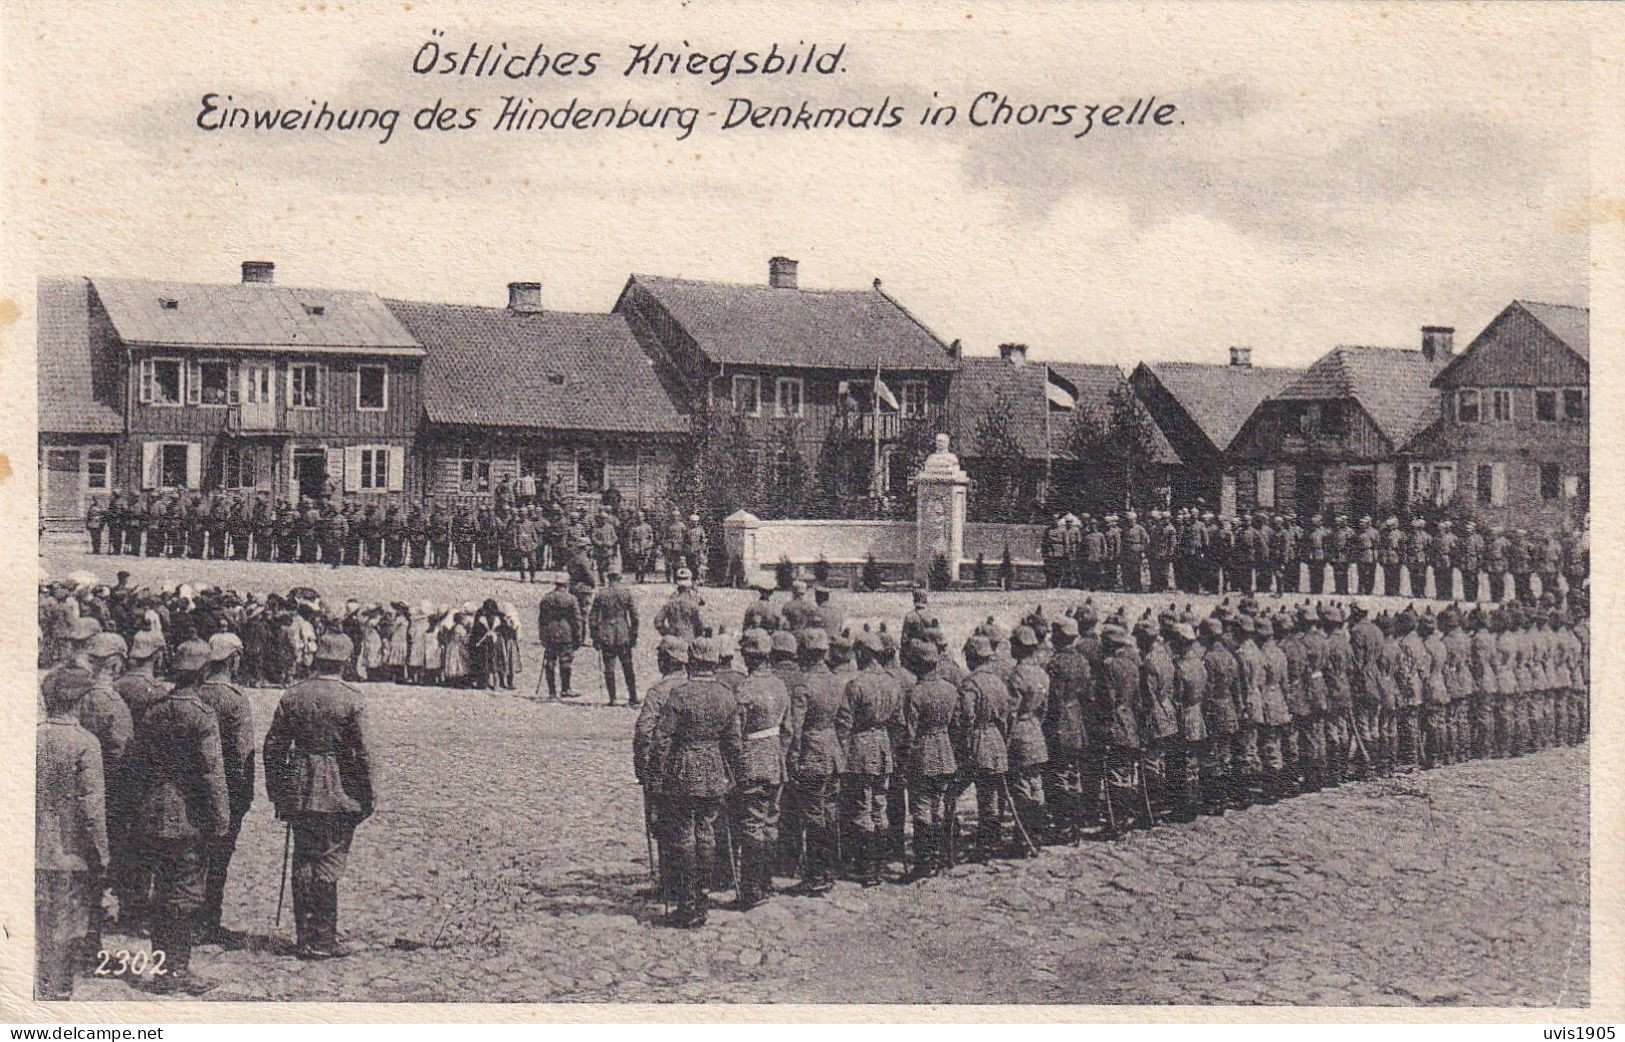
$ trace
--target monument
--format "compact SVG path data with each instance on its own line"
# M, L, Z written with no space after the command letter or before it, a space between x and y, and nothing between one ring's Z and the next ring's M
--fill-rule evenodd
M960 466L957 455L950 450L948 434L938 433L935 440L935 451L930 454L914 479L917 500L915 574L915 582L923 584L929 581L933 565L939 556L945 560L950 581L957 581L963 552L967 494L970 478Z

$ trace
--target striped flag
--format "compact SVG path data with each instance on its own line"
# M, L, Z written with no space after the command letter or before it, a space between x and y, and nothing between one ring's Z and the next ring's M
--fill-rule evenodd
M1078 393L1076 386L1070 381L1059 375L1050 367L1046 365L1045 370L1046 378L1045 395L1050 407L1064 411L1070 411L1076 409Z

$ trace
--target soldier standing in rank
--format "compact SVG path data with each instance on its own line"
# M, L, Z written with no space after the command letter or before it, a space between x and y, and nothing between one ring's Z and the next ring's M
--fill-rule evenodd
M1453 530L1453 523L1445 518L1438 523L1438 532L1432 544L1432 561L1434 573L1435 597L1442 600L1454 600L1454 571L1458 561L1460 539Z
M1103 639L1107 652L1097 679L1097 697L1105 724L1103 732L1106 838L1119 835L1131 827L1135 819L1139 782L1138 774L1142 743L1137 719L1141 684L1140 656L1126 627L1117 622L1103 626Z
M688 641L675 637L662 637L656 652L657 668L662 676L649 689L634 726L633 761L635 774L644 792L645 825L658 850L658 886L664 900L675 895L667 833L659 816L660 780L653 767L652 753L655 728L666 701L673 690L687 679Z
M703 602L693 588L692 575L684 568L677 572L677 588L655 617L655 629L663 635L674 635L687 639L692 639L704 632L705 624L701 609Z
M1049 815L1049 834L1055 842L1075 842L1086 819L1084 779L1088 772L1084 764L1087 749L1085 725L1086 708L1092 696L1093 674L1091 664L1077 646L1078 626L1074 618L1064 615L1052 623L1052 642L1054 653L1044 667L1050 685L1042 728L1048 759L1045 769L1045 794Z
M768 584L757 588L758 599L746 607L743 616L743 630L759 628L771 633L781 628L782 618L776 607L770 603L774 588Z
M254 495L250 508L251 558L260 561L270 561L272 556L272 505L268 492L261 491Z
M840 858L839 835L838 780L845 767L844 752L835 730L835 719L844 693L828 666L829 636L821 629L811 628L798 634L800 671L790 687L794 741L790 758L795 799L805 832L801 890L811 896L821 896L831 890Z
M742 765L736 802L738 821L734 832L741 837L739 892L739 909L744 912L764 902L772 889L772 861L779 842L779 797L786 778L786 754L793 740L789 690L769 664L774 638L765 629L753 628L745 630L740 646L747 675L736 691L742 736Z
M1174 623L1170 614L1160 620L1154 620L1147 616L1135 622L1132 633L1136 641L1142 664L1142 699L1140 710L1143 749L1140 760L1146 776L1145 792L1167 807L1175 804L1174 793L1169 784L1170 775L1169 755L1179 735L1179 723L1174 696L1175 663L1162 631Z
M405 563L414 568L423 568L425 564L425 543L428 536L428 524L420 503L414 501L408 511L403 523L406 548Z
M959 755L965 783L975 786L978 818L975 847L980 860L995 856L1001 848L1002 832L1003 794L1009 764L1007 738L1010 728L1011 700L1008 688L997 667L994 644L985 633L976 633L966 642L965 653L969 673L960 684L959 727ZM957 805L957 793L953 793L951 802Z
M226 557L226 495L222 492L217 492L209 497L209 505L203 516L203 557L217 561Z
M1483 566L1485 543L1482 535L1478 532L1476 523L1471 519L1464 523L1464 532L1460 542L1460 566L1462 574L1463 592L1463 600L1470 604L1477 603L1479 599L1480 576Z
M224 945L236 942L236 935L221 929L222 902L229 866L234 854L243 821L253 801L255 781L255 734L252 710L246 695L232 682L243 653L242 642L234 633L220 632L208 637L209 667L192 692L215 713L221 744L228 801L229 816L224 830L206 841L207 864L203 902L198 924L203 939Z
M1259 548L1260 536L1256 518L1250 514L1243 517L1243 527L1238 534L1238 554L1241 559L1238 563L1238 568L1242 574L1238 576L1234 584L1238 588L1247 592L1256 592L1259 588L1259 579L1263 558Z
M121 493L114 491L107 502L104 517L108 536L107 551L109 555L124 554L124 540L128 514L128 502Z
M1067 515L1065 519L1066 524L1065 539L1065 577L1063 585L1072 588L1081 588L1083 583L1081 557L1083 541L1083 527L1078 516Z
M1207 732L1207 761L1204 765L1204 813L1221 815L1225 809L1240 806L1240 786L1235 777L1238 769L1233 760L1234 739L1239 727L1240 666L1223 639L1223 623L1218 617L1210 617L1202 621L1202 635L1205 641L1203 660L1207 681L1203 714ZM1110 726L1110 704L1101 698L1100 720L1103 727Z
M1170 788L1176 821L1194 821L1202 802L1201 772L1207 736L1202 708L1207 696L1207 672L1203 660L1203 649L1190 622L1176 620L1169 631L1175 663L1173 698L1179 723L1179 735L1171 742L1167 759L1170 773Z
M687 529L678 510L674 508L670 519L663 534L662 549L664 557L667 582L675 582L677 571L684 566L683 555L686 544Z
M267 794L275 805L277 818L289 823L293 842L292 892L298 944L297 953L301 959L328 959L349 954L338 938L338 890L356 827L373 813L376 796L376 762L362 694L341 679L342 670L355 652L350 640L337 632L322 636L315 655L315 677L289 688L279 703L262 747Z
M1038 854L1037 837L1043 834L1046 822L1044 777L1050 757L1043 729L1050 697L1050 677L1037 661L1042 640L1032 626L1020 625L1013 631L1010 648L1015 664L1006 681L1011 699L1011 723L1007 745L1008 785L1016 818L1018 846L1027 857Z
M1411 531L1406 550L1406 564L1410 581L1410 597L1415 598L1423 598L1426 592L1426 574L1431 556L1431 538L1424 519L1418 517L1411 520Z
M1325 592L1324 573L1328 558L1331 530L1325 526L1323 515L1316 514L1311 517L1306 542L1305 560L1308 566L1309 592L1317 596Z
M1370 516L1366 515L1360 519L1360 527L1357 538L1356 565L1357 583L1353 593L1375 596L1378 592L1375 582L1375 575L1381 543L1381 534Z
M133 737L132 715L122 697L116 692L115 683L122 673L127 649L124 639L114 632L97 632L84 643L83 652L76 664L87 667L92 678L90 686L79 705L79 722L99 743L104 771L106 804L104 814L111 843L112 869L121 874L135 857L129 830L131 789L128 758ZM100 919L98 915L92 920L91 941L99 947Z
M1348 620L1343 610L1335 605L1328 605L1321 610L1322 625L1326 635L1325 675L1327 707L1325 723L1326 745L1326 774L1329 786L1337 786L1347 780L1350 752L1353 744L1352 649L1348 632L1343 624Z
M476 532L474 518L471 508L466 502L456 507L450 522L449 529L457 567L464 570L474 568L474 553Z
M1334 588L1338 594L1347 595L1350 589L1349 568L1356 562L1358 555L1358 533L1346 515L1339 515L1336 520L1336 528L1332 536L1330 557L1334 567Z
M1517 599L1524 604L1531 601L1533 596L1531 578L1537 569L1539 554L1529 533L1523 528L1513 528L1510 533L1512 544L1512 549L1509 555L1509 568L1512 573L1514 587Z
M627 560L623 561L623 572L629 569L639 584L643 584L652 568L655 536L654 529L641 510L632 510L623 538L622 551Z
M959 698L958 690L938 673L938 650L928 642L919 642L909 651L912 663L919 671L919 681L905 693L903 713L907 742L903 769L906 773L910 815L914 824L913 874L917 879L929 876L952 862L950 818L954 811L951 802L958 767L951 735L955 722Z
M1400 528L1397 517L1391 516L1385 520L1379 546L1379 562L1382 566L1384 578L1383 593L1387 596L1397 596L1400 588L1400 570L1404 554L1404 535Z
M619 532L612 516L607 512L599 510L590 534L590 538L597 580L600 585L606 581L609 572L613 566L620 539Z
M106 519L106 511L100 498L92 495L88 497L85 516L85 527L89 538L92 555L98 555L102 554L103 535Z
M427 523L427 566L436 569L443 569L451 566L452 528L452 518L450 514L440 502L436 501L431 508Z
M209 843L229 828L230 808L217 716L198 696L196 688L209 661L208 645L196 639L181 644L171 665L177 684L144 712L131 757L132 792L139 793L133 831L143 859L152 871L153 893L149 924L153 952L163 952L165 974L154 979L153 989L163 993L202 994L218 983L190 971L190 955L206 893Z
M705 582L708 574L709 562L709 538L708 533L698 514L690 514L686 535L685 552L687 565L693 573L697 582Z
M890 735L894 759L894 769L890 777L886 805L886 814L889 833L886 852L891 859L902 861L906 859L906 824L908 816L907 773L908 737L904 720L900 709L893 722ZM899 643L883 622L878 632L880 647L879 667L897 683L900 696L904 700L917 681L915 673L901 663Z
M865 630L854 641L858 670L845 684L834 724L837 740L845 753L841 784L841 800L854 849L846 851L846 858L855 868L859 879L866 887L880 884L886 854L881 845L887 841L887 800L890 776L895 768L891 734L900 717L903 696L895 680L880 667L881 646L877 633Z
M1056 514L1052 523L1045 532L1043 542L1043 552L1047 586L1051 588L1060 588L1065 582L1067 530L1063 515Z
M1351 685L1354 729L1366 753L1366 773L1381 775L1387 773L1383 751L1384 693L1379 674L1381 650L1386 638L1362 605L1350 605L1349 643L1351 654Z
M405 536L404 524L399 505L391 503L384 512L379 524L380 532L379 564L394 567L400 567L404 564L403 543Z
M715 826L724 799L732 788L731 779L743 775L743 745L739 706L732 692L714 677L720 655L714 639L702 637L690 643L690 677L672 691L660 713L653 738L651 756L661 787L660 814L673 862L673 881L677 891L677 906L668 923L683 929L703 926L707 917L706 873L716 858Z
M350 530L350 504L339 502L332 498L326 499L321 510L312 499L307 498L302 501L299 512L296 533L299 546L299 560L304 563L317 562L319 550L323 562L336 566L344 563L352 534ZM324 546L322 542L328 533L336 537L336 542Z
M619 568L611 567L607 574L608 586L594 598L589 613L589 627L594 644L600 653L609 705L615 706L617 697L615 666L619 663L626 685L628 706L636 707L639 703L633 657L638 638L639 619L633 595L621 582L621 574Z
M574 650L581 645L583 633L583 618L579 604L568 588L568 581L562 578L556 582L554 590L541 599L538 606L538 636L544 651L543 669L548 687L550 700L575 698L571 685Z
M91 676L80 669L55 670L43 679L42 688L46 717L36 728L35 971L35 999L44 1001L71 1000L75 966L81 957L80 943L100 911L101 877L110 857L105 808L104 772L99 742L78 723L79 705L90 686Z
M1149 535L1135 511L1130 510L1125 513L1124 523L1121 534L1122 588L1133 592L1145 592L1144 572L1149 541Z

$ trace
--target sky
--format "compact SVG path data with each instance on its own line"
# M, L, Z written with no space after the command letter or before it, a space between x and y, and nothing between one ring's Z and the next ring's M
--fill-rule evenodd
M467 6L418 1L374 6L327 3L23 3L9 52L27 56L7 72L12 124L32 141L36 168L10 191L43 220L24 245L33 271L234 282L242 259L274 260L278 281L429 300L502 304L509 280L540 281L549 308L608 311L631 272L761 283L775 253L798 259L803 288L865 288L875 279L939 335L981 355L1006 342L1028 343L1033 358L1132 365L1141 360L1224 361L1229 345L1251 345L1255 364L1305 365L1336 344L1417 345L1422 324L1454 325L1463 344L1513 298L1587 303L1588 56L1584 10L1475 5L783 4L766 16L732 4ZM386 145L374 134L203 132L194 125L203 95L214 92L254 105L397 106L410 113L439 99L494 115L505 93L542 103L675 104L722 112L731 101L903 106L910 116L896 129L721 131L703 124L685 141L674 130L397 133ZM1152 128L971 127L919 128L912 119L932 99L964 105L985 90L1035 104L1177 103L1177 124ZM730 79L622 77L632 44L707 52L807 43L846 48L837 75ZM446 48L507 41L512 51L600 51L596 75L511 81L415 75L413 57L431 40Z

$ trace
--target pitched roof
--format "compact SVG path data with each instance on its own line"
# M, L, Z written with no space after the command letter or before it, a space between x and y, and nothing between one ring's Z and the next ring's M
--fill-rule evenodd
M950 370L955 366L941 341L880 289L843 291L786 289L634 274L630 280L650 293L714 363L864 370L880 364L883 369Z
M1305 372L1301 369L1179 362L1162 362L1145 365L1218 451L1225 452L1260 402L1276 393Z
M977 426L989 407L1003 395L1012 405L1014 434L1025 458L1042 460L1045 455L1045 413L1050 407L1046 394L1044 362L1038 361L1017 365L998 357L964 357L951 382L949 401L952 443L957 453L974 458L980 454L976 436ZM1122 372L1115 366L1050 362L1049 368L1077 389L1077 409L1098 415L1108 412L1112 390L1126 385ZM1069 458L1061 448L1076 412L1053 410L1049 416L1051 447L1057 458ZM1180 457L1147 411L1156 463L1179 464Z
M1353 399L1361 405L1396 449L1401 447L1438 415L1438 394L1430 384L1439 367L1419 350L1362 346L1339 346L1321 357L1308 370L1273 397L1280 400L1316 400Z
M675 435L687 431L689 423L621 315L554 312L518 312L505 308L387 300L387 308L428 351L423 377L425 413L433 423Z
M1583 307L1518 300L1513 302L1525 310L1558 339L1578 354L1589 363L1589 309Z
M38 430L51 433L119 433L125 429L118 405L118 376L115 359L98 357L90 326L90 284L86 278L42 277L37 284L38 329L37 350Z
M234 349L293 349L421 356L424 350L389 312L380 298L371 292L299 288L265 284L205 284L167 281L96 278L94 285L121 339L132 344L171 347L228 347Z

